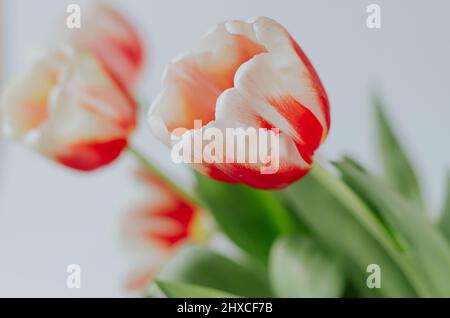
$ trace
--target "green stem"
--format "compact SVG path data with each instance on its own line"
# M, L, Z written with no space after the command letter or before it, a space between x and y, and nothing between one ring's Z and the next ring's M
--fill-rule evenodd
M128 145L128 149L131 154L137 159L138 159L145 168L161 180L162 180L181 196L187 200L197 205L204 206L204 205L198 197L190 193L178 185L178 184L165 174L150 161L146 157L142 152L132 145Z

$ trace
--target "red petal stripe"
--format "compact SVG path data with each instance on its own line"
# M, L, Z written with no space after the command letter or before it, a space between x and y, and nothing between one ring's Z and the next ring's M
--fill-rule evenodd
M107 165L118 157L127 144L127 139L115 139L113 140L104 142L100 141L83 142L71 145L66 153L57 156L56 160L62 164L75 169L85 171L90 171L104 165Z

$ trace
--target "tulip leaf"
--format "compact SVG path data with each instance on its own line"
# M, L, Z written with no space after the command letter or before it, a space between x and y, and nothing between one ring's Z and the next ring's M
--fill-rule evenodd
M157 281L191 284L207 288L216 289L234 295L240 295L244 297L270 297L272 293L268 285L266 276L261 274L261 270L250 267L248 264L241 264L222 255L212 251L205 247L195 246L187 246L174 255L174 256L163 268L156 278ZM150 288L150 295L158 295L158 289L155 285Z
M279 235L292 233L296 230L295 225L295 220L286 208L285 209L278 199L272 192L268 191L257 190L241 184L230 184L217 181L199 174L197 174L198 185L197 192L209 209L222 231L238 246L250 254L265 262L267 261L271 246L274 241Z
M379 210L385 220L396 232L403 239L406 249L405 254L410 258L416 269L416 276L426 287L434 297L450 297L450 248L439 231L429 222L424 213L421 213L417 205L409 201L381 181L375 177L362 173L350 165L343 163L336 165L341 172L345 175L346 179L353 183L353 188L358 190L359 195L363 197Z
M345 278L336 260L325 253L319 245L310 238L303 236L296 235L281 238L277 240L271 252L270 269L270 275L272 286L276 296L286 298L311 298L315 297L324 298L333 298L342 296L344 290Z
M213 289L191 284L166 282L160 281L156 281L155 284L163 293L166 297L171 298L238 298L237 296L224 292L220 290Z
M282 191L285 199L291 202L294 207L299 218L307 224L312 236L320 242L327 250L332 251L344 260L343 268L347 273L354 287L361 293L368 296L379 296L392 297L429 296L428 291L424 288L423 283L415 278L414 268L402 254L400 249L366 203L349 187L339 178L331 174L317 163L315 163L312 170L305 178ZM371 264L378 264L383 269L383 284L381 289L368 289L366 285L367 274L366 269Z
M364 173L367 173L367 171L362 164L352 157L348 155L345 155L342 161L347 163L351 165L355 168Z
M448 173L447 176L447 193L443 209L440 217L439 226L442 232L447 239L447 240L450 245L450 173Z
M384 177L392 186L396 190L410 200L422 207L423 205L423 201L419 184L418 179L414 171L413 167L401 145L385 113L384 112L382 104L379 98L374 98L374 104L375 110L378 141L378 148L382 161L382 165L384 169Z
M376 207L373 206L370 201L367 201L364 197L360 197L368 206L373 214L379 221L382 224L386 231L397 245L400 250L404 250L402 243L399 239L397 234L386 222L381 214ZM345 155L341 162L349 165L363 173L368 175L368 171L358 162L354 159L347 155ZM342 180L356 193L358 193L358 189L353 188L353 184L351 180L347 180L346 174L342 174Z

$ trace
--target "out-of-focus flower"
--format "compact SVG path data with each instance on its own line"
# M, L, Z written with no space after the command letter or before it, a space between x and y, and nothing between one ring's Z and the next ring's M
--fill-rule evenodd
M131 88L135 82L143 65L144 56L143 47L137 33L129 21L118 11L103 2L96 2L88 13L82 16L83 21L80 29L70 29L69 44L79 50L88 50L98 58L106 69L110 72L114 79L124 88Z
M1 127L5 135L23 140L43 154L64 165L79 170L89 171L108 164L116 158L126 146L128 137L135 126L137 108L135 103L125 90L120 87L92 54L63 51L57 51L49 54L35 62L25 74L9 85L4 92L0 111Z
M125 237L131 249L138 251L143 260L127 283L127 289L137 291L142 290L147 287L163 265L177 249L189 242L204 243L209 239L211 228L210 219L199 207L183 198L163 181L144 169L140 169L135 173L138 179L148 192L144 201L128 215L125 224Z
M269 157L279 156L279 168L275 174L261 174L261 166L270 165L270 161L253 163L230 162L225 158L220 162L196 164L192 166L204 174L221 181L243 183L256 188L267 189L282 188L304 176L311 168L315 151L327 136L330 125L329 105L327 95L315 70L305 54L287 31L278 23L268 18L261 17L247 22L231 21L219 24L203 37L198 47L174 60L167 68L163 80L163 91L154 102L149 113L149 119L153 132L165 143L170 144L171 134L179 134L180 128L187 129L183 134L182 142L190 142L198 129L194 129L194 120L201 120L203 124L202 130L209 128L218 128L225 136L227 127L279 129L279 154L271 153ZM248 147L256 147L254 143Z

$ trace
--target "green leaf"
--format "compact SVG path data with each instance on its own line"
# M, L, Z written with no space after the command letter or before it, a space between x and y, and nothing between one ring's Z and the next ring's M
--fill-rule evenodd
M382 104L379 98L375 98L374 102L376 118L378 141L378 149L381 156L385 179L400 193L420 206L424 206L420 188L418 180L412 165L409 160L383 110Z
M401 242L398 238L398 236L396 232L392 230L392 229L386 222L381 214L376 207L373 206L370 201L366 200L364 197L360 197L368 206L373 214L391 237L395 244L397 244L399 249L403 251L403 246ZM365 174L368 174L368 171L358 162L354 159L347 155L343 157L341 162L351 166L356 169ZM343 173L342 180L356 193L358 193L358 189L353 188L353 184L351 180L347 180L347 176Z
M210 178L197 174L198 186L197 192L209 209L222 231L238 246L250 254L265 262L267 261L271 246L276 238L281 235L292 233L296 230L295 225L295 220L289 212L282 205L272 192L268 191L257 190L241 184L230 184L216 181Z
M333 298L342 296L345 282L345 277L340 268L336 260L325 253L319 245L310 238L298 235L284 237L276 241L272 250L270 265L270 276L273 288L276 296L286 298L311 298L315 297L324 298Z
M324 245L327 250L334 252L344 260L344 268L355 287L359 292L369 296L408 297L417 295L428 296L427 292L420 283L414 279L415 273L410 263L406 260L389 234L364 201L359 197L340 179L322 168L319 164L315 163L313 169L305 178L282 191L284 195L296 208L297 214L308 226L315 238ZM368 289L366 285L367 274L366 269L369 264L377 264L382 267L383 275L383 284L381 289Z
M450 244L450 173L448 173L447 176L447 193L444 205L441 214L439 224L439 226L442 232L446 238L448 243Z
M195 285L182 283L175 283L159 281L156 281L155 284L164 294L167 298L237 298L239 297L219 290L218 290Z
M355 159L350 156L346 155L345 154L342 161L351 165L355 168L362 172L367 173L367 171L362 164Z
M224 256L214 252L204 247L194 246L187 246L181 250L163 267L162 271L158 274L156 280L161 281L191 284L214 289L221 290L229 294L240 295L244 297L270 297L272 293L267 282L267 277L260 274L259 268L255 269L246 264L241 264ZM150 292L153 296L156 292L154 287Z
M393 228L403 240L406 248L406 255L416 267L416 277L434 297L450 297L450 249L440 233L433 227L424 214L420 212L420 208L397 193L388 186L376 178L367 174L362 173L350 165L344 163L336 165L339 169L353 185L353 189L358 189L360 195L373 204L379 211L388 224Z

